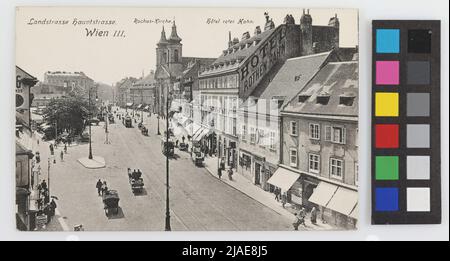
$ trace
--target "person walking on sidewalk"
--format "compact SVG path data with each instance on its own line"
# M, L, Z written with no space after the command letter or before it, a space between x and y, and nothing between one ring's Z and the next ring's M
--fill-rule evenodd
M294 221L292 224L294 228L294 230L298 231L298 227L299 227L301 221L300 220L298 213L294 213L295 216Z
M274 195L275 193L275 199L278 203L280 199L280 194L281 192L279 188L275 188Z
M313 207L310 214L311 215L310 219L311 217L311 222L312 224L316 224L317 222L317 211L316 207Z
M67 143L65 143L64 146L64 153L67 154Z
M185 143L185 136L183 134L182 138L182 142Z
M61 149L60 156L61 162L65 161L64 160L64 153Z
M299 218L299 225L302 224L303 224L304 227L306 227L305 219L306 217L306 211L304 207L303 206L298 214Z
M230 181L234 180L233 179L232 177L233 175L233 171L231 167L230 167L228 171L228 176Z
M102 190L102 183L101 179L99 179L96 184L96 188L98 193L98 196L101 196Z
M287 202L287 197L286 193L283 193L281 196L282 207L285 208L285 206Z

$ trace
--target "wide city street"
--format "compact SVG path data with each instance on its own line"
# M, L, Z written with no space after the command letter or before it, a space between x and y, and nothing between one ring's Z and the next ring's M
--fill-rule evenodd
M87 169L76 160L88 156L88 143L70 145L62 162L60 158L61 144L56 150L55 164L51 157L50 172L50 190L52 195L57 197L59 216L52 222L59 222L62 229L71 229L81 223L86 231L160 231L165 229L166 171L165 158L161 152L161 136L157 136L157 120L154 114L150 117L145 112L144 123L149 129L149 136L143 136L133 121L133 128L126 128L117 117L115 123L108 125L110 144L105 142L106 135L103 121L97 126L92 126L92 141L93 155L104 157L107 167L98 169ZM175 149L175 157L170 160L170 209L172 230L183 231L264 230L292 230L292 221L214 177L204 168L197 167L192 163L189 153ZM98 194L95 186L98 179L106 180L109 189L117 190L120 196L119 211L117 215L106 216L103 207L102 199ZM127 177L127 168L142 170L145 186L144 192L138 196L133 194ZM42 172L41 178L47 178L47 162L49 151L47 142L40 141L41 162ZM161 133L164 133L165 126L161 120Z

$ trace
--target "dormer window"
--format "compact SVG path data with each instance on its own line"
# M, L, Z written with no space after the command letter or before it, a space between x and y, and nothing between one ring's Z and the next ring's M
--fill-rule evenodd
M327 92L322 92L317 96L316 101L317 104L326 105L328 104L330 98L330 94Z
M307 101L309 99L310 95L306 94L300 94L298 97L298 101L299 103L303 103Z
M356 96L354 93L344 93L339 96L339 105L350 106L352 106Z

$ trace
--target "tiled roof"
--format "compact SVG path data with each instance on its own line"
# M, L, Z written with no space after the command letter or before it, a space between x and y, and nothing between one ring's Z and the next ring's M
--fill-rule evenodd
M152 85L156 82L155 79L155 75L153 71L146 76L145 77L138 80L134 83L133 82L133 86L145 86Z
M274 78L266 88L256 88L250 96L257 97L260 99L270 100L276 97L284 97L284 101L283 105L287 104L297 93L301 91L312 77L317 73L328 58L332 52L325 52L322 53L299 57L288 59L283 65Z
M283 112L290 112L306 114L341 116L358 116L358 61L351 61L349 62L332 62L323 67L299 94L290 101L288 105L284 108ZM324 104L317 103L317 96L329 97L329 101ZM341 98L353 98L353 102L349 105L345 105L340 103ZM298 95L305 97L304 102L299 102Z
M223 51L233 50L233 52L224 54L224 53L215 60L212 64L215 65L223 65L227 63L233 63L223 67L222 69L202 72L202 75L214 74L223 71L223 72L237 68L243 60L253 54L261 43L269 37L277 28L273 28L275 29L270 29L246 39L242 40ZM238 59L240 63L235 63ZM259 43L255 45L255 41ZM251 45L247 47L247 44L251 44Z

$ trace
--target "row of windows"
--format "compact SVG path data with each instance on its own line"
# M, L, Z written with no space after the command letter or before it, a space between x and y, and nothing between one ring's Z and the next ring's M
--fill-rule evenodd
M202 110L206 110L207 111L221 113L219 114L227 115L235 117L237 112L238 101L236 97L224 96L202 95L201 96L201 104Z
M336 126L326 125L325 128L325 141L329 141L333 143L342 144L346 144L346 131L345 127L341 126ZM321 129L320 124L310 123L309 126L309 138L313 140L320 140L321 138ZM298 136L299 130L298 126L298 122L295 121L291 121L290 124L289 134L292 136Z
M338 180L343 181L344 177L344 161L341 159L330 157L329 160L329 173L330 177ZM309 153L308 156L308 170L310 173L319 174L321 170L320 169L320 162L321 158L319 154ZM298 152L296 148L291 148L289 151L290 158L289 161L290 166L295 168L298 167ZM355 165L355 185L359 184L358 183L358 175L359 167L357 163Z
M241 125L241 139L246 142L249 137L249 142L252 144L256 144L262 147L267 147L272 150L276 150L277 141L276 140L276 132L271 130L258 129L258 128L251 126L249 131L248 133L247 126L248 125Z
M216 77L212 78L204 79L199 80L199 88L202 89L207 89L228 88L237 88L238 86L238 76L235 74L231 75L229 75Z

